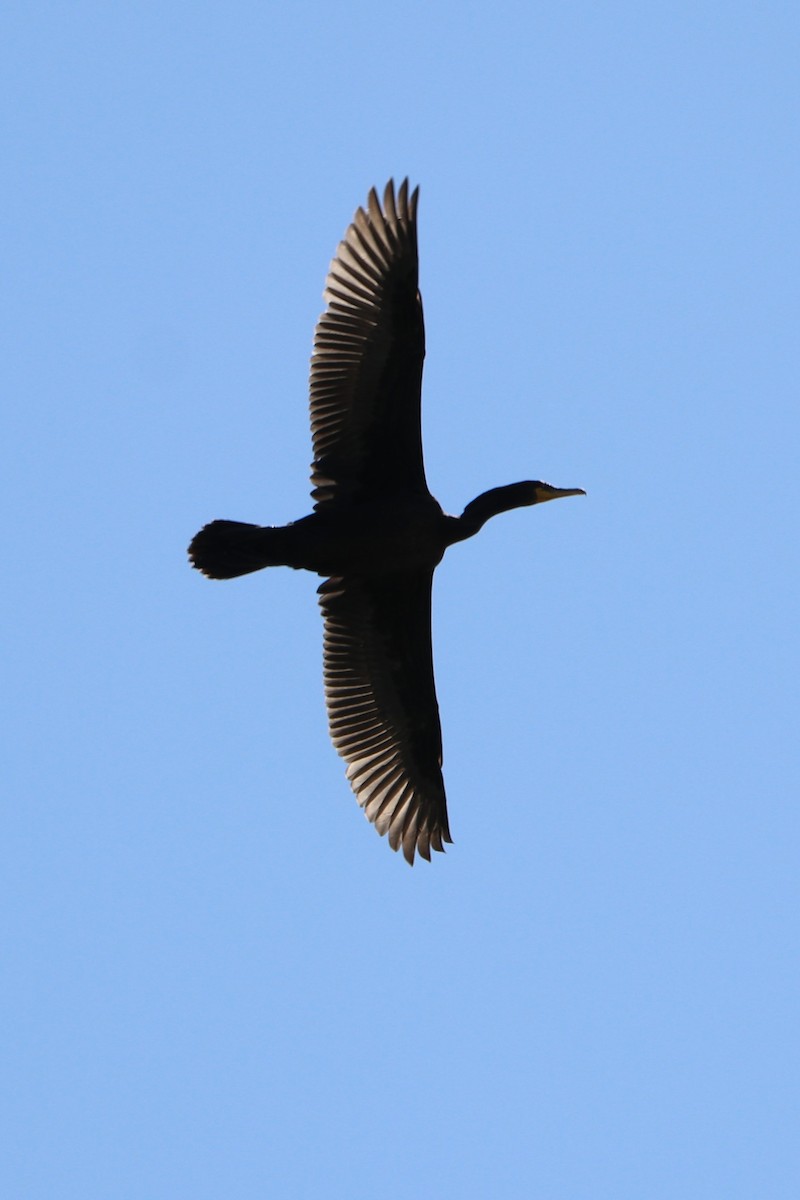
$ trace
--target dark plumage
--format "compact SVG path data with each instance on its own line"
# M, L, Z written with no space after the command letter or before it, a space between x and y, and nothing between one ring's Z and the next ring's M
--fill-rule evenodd
M446 516L426 485L421 438L420 397L425 344L422 305L418 290L417 189L409 196L407 179L395 194L393 181L386 186L382 206L373 188L366 209L359 208L331 265L324 295L327 306L316 327L310 379L310 408L314 456L312 475L314 513L284 527L266 527L219 519L201 529L188 548L192 564L210 578L228 579L277 564L306 569L326 577L318 590L324 621L325 692L332 742L347 764L347 777L369 820L411 864L417 850L425 859L451 841L442 773L442 743L432 664L431 595L433 572L448 546L475 534L490 517L507 510L581 492L532 481L489 490L468 504L460 517Z

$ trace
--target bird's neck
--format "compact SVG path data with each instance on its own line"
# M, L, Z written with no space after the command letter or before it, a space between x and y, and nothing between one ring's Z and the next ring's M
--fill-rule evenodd
M530 485L516 483L487 490L467 504L460 517L454 518L459 535L453 540L463 540L476 534L490 518L503 512L531 504Z

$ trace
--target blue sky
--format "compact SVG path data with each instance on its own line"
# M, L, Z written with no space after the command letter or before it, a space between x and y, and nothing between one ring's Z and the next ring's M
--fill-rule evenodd
M7 643L3 852L3 1194L18 1200L208 1200L225 1197L649 1199L798 1196L798 499L798 8L788 4L179 4L7 4L1 25L5 141L2 482L5 518L2 617ZM306 371L327 263L367 188L407 174L420 186L420 253L428 337L423 425L429 485L449 512L488 487L528 477L587 489L587 498L505 515L448 555L436 576L434 646L454 847L411 870L363 820L326 733L315 578L284 570L213 585L187 568L185 544L213 516L280 523L309 511Z

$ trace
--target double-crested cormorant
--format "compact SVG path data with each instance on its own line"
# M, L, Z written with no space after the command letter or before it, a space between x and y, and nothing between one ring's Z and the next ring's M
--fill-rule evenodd
M426 485L421 438L420 403L424 348L423 310L418 289L417 189L409 196L405 179L396 194L391 180L385 188L382 207L374 188L364 209L359 207L329 269L324 296L327 306L316 327L310 377L310 410L314 457L312 473L314 512L286 527L266 527L226 520L212 521L195 536L188 550L193 565L210 578L229 579L270 566L302 567L326 578L318 590L324 621L324 684L331 736L360 805L381 835L413 865L415 849L426 859L450 840L442 770L442 742L432 663L431 600L433 572L449 545L473 536L491 516L515 508L584 492L580 489L558 489L540 481L520 482L487 491L468 504L460 517L445 515Z

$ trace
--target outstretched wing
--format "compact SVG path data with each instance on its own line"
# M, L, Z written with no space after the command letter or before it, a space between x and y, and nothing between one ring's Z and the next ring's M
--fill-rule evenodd
M426 491L420 425L420 398L424 351L424 321L418 287L418 261L416 220L418 188L409 196L406 178L395 195L393 180L386 185L382 207L373 188L365 208L359 208L330 266L324 294L327 306L316 327L310 377L310 414L313 440L312 493L316 508L330 500L361 501L398 491Z
M431 638L431 570L416 573L364 578L330 578L319 589L324 622L324 680L330 731L334 746L347 763L347 776L365 814L396 851L401 846L406 860L413 865L415 850L430 861L430 850L444 851L443 842L451 842L442 774L442 740L433 674Z

